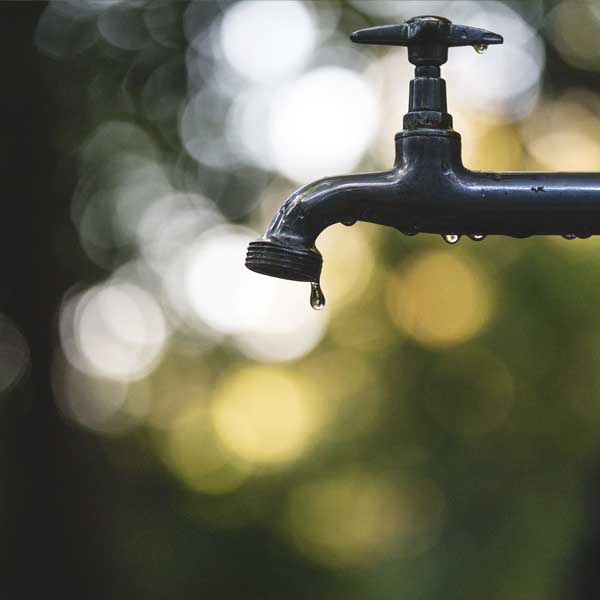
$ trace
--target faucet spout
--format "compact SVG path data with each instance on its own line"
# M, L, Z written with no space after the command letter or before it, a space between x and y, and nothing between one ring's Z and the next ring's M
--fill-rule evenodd
M436 130L400 132L396 137L396 159L392 170L325 178L304 186L295 192L283 203L263 237L249 245L246 261L247 268L258 273L291 280L318 282L322 266L322 256L314 245L318 235L327 227L335 223L351 225L357 221L362 221L389 226L409 235L436 230L447 231L443 214L448 205L443 202L440 208L438 201L455 189L459 174L465 171L460 158L460 137L456 132ZM435 206L443 210L436 215Z
M283 203L263 237L250 244L245 265L254 272L292 280L319 282L323 259L315 244L317 237L326 227L339 222L350 225L359 220L389 226L409 235L421 232L439 234L449 241L467 235L477 240L489 235L524 237L535 235L562 235L568 239L600 234L600 173L476 172L462 165L460 135L452 130L417 129L400 132L396 137L396 160L393 168L387 171L325 178L300 188Z
M315 246L315 240L326 227L339 222L349 226L358 220L368 220L374 206L383 206L392 202L396 194L402 170L395 167L388 171L324 178L304 186L293 193L283 204L276 214L263 237L249 245L245 266L258 273L291 280L319 282L322 265L322 256Z

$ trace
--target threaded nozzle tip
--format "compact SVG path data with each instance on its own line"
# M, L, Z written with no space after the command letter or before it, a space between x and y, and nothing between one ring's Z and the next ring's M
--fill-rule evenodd
M322 257L316 249L309 250L302 248L286 246L272 241L262 239L249 243L245 264L248 269L257 273L279 278L297 281L308 281L315 282L319 281L322 267Z

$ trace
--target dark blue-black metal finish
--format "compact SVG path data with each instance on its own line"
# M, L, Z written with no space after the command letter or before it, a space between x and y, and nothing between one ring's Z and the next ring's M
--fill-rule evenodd
M368 28L354 32L350 38L356 43L401 45L407 47L409 60L416 66L415 77L410 84L409 110L404 119L404 130L396 135L396 157L394 166L389 171L324 178L300 188L285 201L263 237L249 245L245 266L256 272L285 279L319 282L323 258L315 246L316 237L327 227L335 223L351 224L359 220L393 227L406 234L427 233L475 236L500 235L523 237L534 235L556 235L585 237L600 233L600 173L496 172L471 171L462 165L460 135L452 129L452 117L447 113L445 82L440 77L440 65L447 61L448 47L469 45L479 48L502 43L502 36L480 29L456 25L441 17L425 16L414 18L403 24Z

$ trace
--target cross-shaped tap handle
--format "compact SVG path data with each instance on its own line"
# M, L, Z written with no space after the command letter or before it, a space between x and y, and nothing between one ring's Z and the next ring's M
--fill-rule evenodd
M408 47L408 60L416 66L438 66L446 62L449 47L464 46L473 46L476 50L483 49L489 45L503 43L502 36L483 29L467 26L454 24L447 19L437 16L418 16L398 25L389 25L377 26L358 30L352 33L350 37L354 43L403 46Z

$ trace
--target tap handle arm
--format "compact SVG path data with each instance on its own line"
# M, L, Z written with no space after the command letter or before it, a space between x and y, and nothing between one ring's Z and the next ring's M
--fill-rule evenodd
M459 46L472 46L476 48L486 47L492 44L500 44L504 42L502 36L483 29L461 25L456 25L447 19L435 16L419 16L411 19L402 24L377 26L358 30L352 33L350 37L354 43L403 46L408 48L409 61L416 66L438 66L446 62L448 48Z

